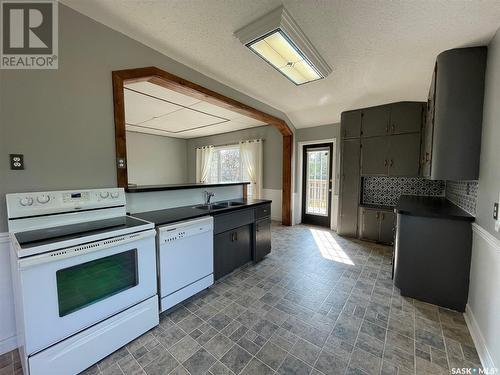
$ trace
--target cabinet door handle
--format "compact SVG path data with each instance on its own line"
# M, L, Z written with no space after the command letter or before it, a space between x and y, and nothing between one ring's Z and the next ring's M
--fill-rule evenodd
M384 166L387 167L388 163L386 158L384 161Z
M430 156L429 152L426 152L425 157L426 162L429 161L430 157Z
M379 218L380 213L378 211L376 214L376 219L380 219Z
M393 130L391 130L393 134L395 131L395 124L392 124L392 125L391 129Z
M381 218L383 221L385 216L384 213L381 213Z
M387 134L389 131L389 125L386 125L386 126L385 130Z
M392 158L390 161L390 164L389 164L391 168L393 165L394 164Z

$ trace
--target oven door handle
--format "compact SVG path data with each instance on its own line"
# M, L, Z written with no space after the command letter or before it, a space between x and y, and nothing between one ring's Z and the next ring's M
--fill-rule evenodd
M156 232L153 228L149 230L125 235L102 240L77 246L56 250L41 254L19 259L18 264L18 269L23 269L46 263L52 262L73 257L91 253L133 242L146 238L156 236Z

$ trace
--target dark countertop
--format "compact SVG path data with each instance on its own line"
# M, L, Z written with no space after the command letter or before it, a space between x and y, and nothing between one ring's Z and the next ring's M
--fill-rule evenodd
M272 200L248 199L235 199L230 201L244 202L244 204L239 206L234 206L210 211L202 209L194 208L199 205L194 205L144 212L131 214L131 216L139 218L153 223L157 226L163 225L209 215L216 215L260 205L272 203ZM222 203L220 202L213 202L213 204Z
M212 184L196 183L175 184L159 185L147 185L129 186L126 190L127 193L154 192L152 191L180 190L185 189L192 189L210 187L221 187L225 186L246 185L251 183L249 182L228 182L226 183L216 183Z
M426 217L441 218L456 220L473 221L476 219L475 218L445 198L437 197L427 197L402 195L395 209L398 214Z
M388 211L394 211L395 208L391 206L378 205L372 204L365 204L363 203L358 206L364 208L383 210Z

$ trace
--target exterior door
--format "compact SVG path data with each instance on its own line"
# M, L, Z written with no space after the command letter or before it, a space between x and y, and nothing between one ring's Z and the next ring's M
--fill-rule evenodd
M331 217L331 205L332 183L331 169L333 157L333 143L326 143L320 144L304 146L303 151L303 179L302 202L302 223L330 227Z

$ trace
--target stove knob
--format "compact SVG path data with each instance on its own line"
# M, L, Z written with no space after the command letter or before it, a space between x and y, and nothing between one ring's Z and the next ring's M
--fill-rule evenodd
M109 194L109 192L101 192L100 195L101 198L104 199L108 198Z
M20 202L21 206L31 206L33 203L33 198L29 197L25 197L25 198L20 199Z
M45 204L45 203L49 202L50 198L49 195L41 195L37 197L37 202L41 204Z
M111 195L112 198L118 198L119 197L119 193L117 192L112 192Z

